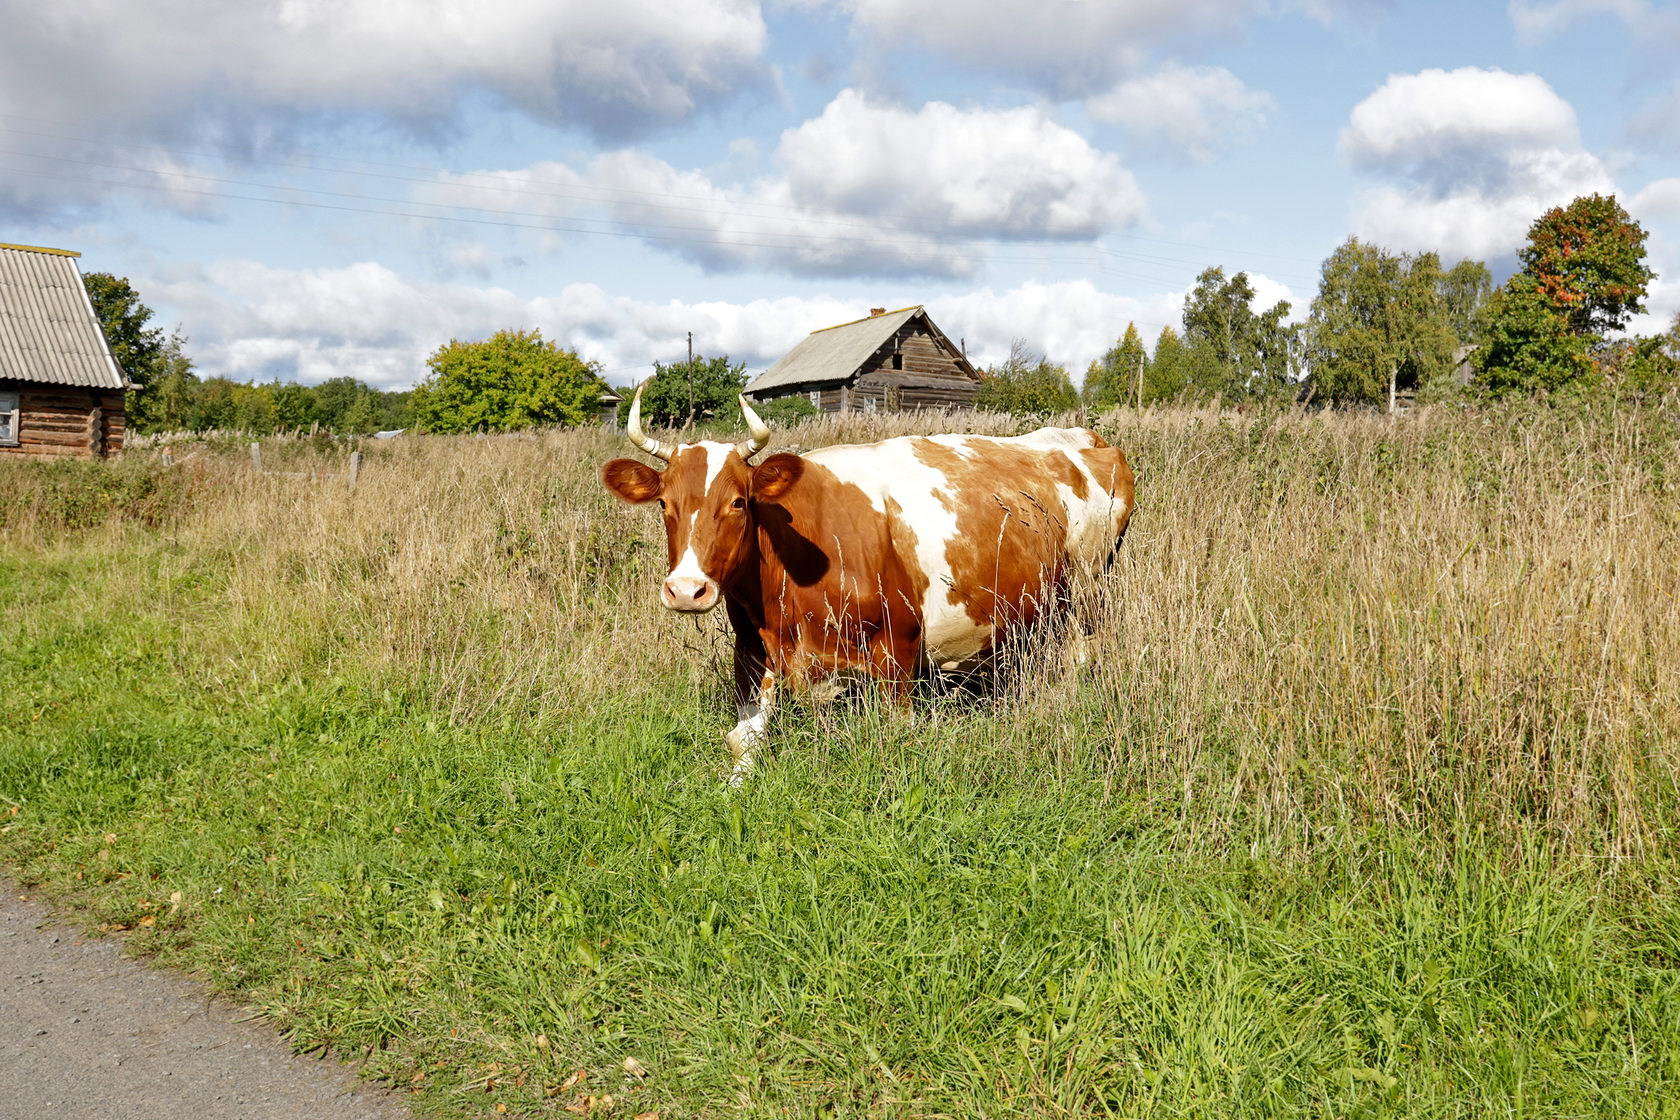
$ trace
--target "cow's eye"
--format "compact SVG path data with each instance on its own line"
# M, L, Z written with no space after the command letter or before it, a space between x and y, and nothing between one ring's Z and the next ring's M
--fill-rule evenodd
M659 498L657 501L658 506L661 511L664 511L667 507L666 502L663 498Z
M734 498L731 504L732 508L736 510L744 510L746 503L744 498L739 496Z

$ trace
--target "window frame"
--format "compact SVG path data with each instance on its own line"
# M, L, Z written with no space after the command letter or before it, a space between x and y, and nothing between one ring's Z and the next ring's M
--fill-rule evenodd
M0 436L0 447L16 447L21 445L21 390L0 390L0 416L5 418L3 424L4 432Z

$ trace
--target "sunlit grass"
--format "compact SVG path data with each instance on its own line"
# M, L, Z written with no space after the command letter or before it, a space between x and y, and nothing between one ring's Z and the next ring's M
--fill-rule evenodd
M354 1053L443 1113L556 1115L592 1096L596 1113L688 1115L1680 1115L1680 913L1673 892L1680 648L1676 424L1660 414L1520 411L1383 418L1157 412L1098 421L1140 468L1140 508L1081 666L1063 646L1034 650L997 691L927 697L908 713L864 695L827 709L781 712L766 761L742 792L724 791L727 637L719 619L675 619L654 604L664 551L652 517L608 499L594 473L623 447L592 431L519 439L401 441L369 448L360 486L251 476L237 447L199 457L188 480L138 458L105 476L16 472L1 559L0 852L99 922L263 1005L298 1043ZM797 447L890 433L907 420L860 420L789 433Z

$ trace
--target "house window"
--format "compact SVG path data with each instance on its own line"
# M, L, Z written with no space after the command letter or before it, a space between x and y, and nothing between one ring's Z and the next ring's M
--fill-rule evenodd
M872 396L866 396L862 398L863 402L863 412L867 414L874 414L877 410L877 399Z
M891 357L891 368L894 370L903 370L903 356L901 352L894 352Z
M821 390L819 389L809 390L808 397L812 405L816 406L820 409L822 407Z
M0 392L0 446L15 446L19 445L20 396L19 392Z

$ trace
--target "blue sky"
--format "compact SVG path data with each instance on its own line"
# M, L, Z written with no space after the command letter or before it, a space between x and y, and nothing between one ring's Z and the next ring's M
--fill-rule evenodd
M694 345L764 368L812 328L918 302L981 363L1001 358L1017 336L1079 374L1133 321L1153 340L1205 266L1248 271L1264 304L1287 298L1304 317L1323 258L1351 233L1394 249L1485 259L1502 277L1533 218L1581 193L1614 191L1647 230L1656 281L1637 329L1666 327L1680 307L1680 8L1638 0L1516 0L1508 5L1363 3L1352 0L1035 0L510 0L165 1L0 2L0 240L81 250L83 268L128 275L165 326L180 326L201 374L312 382L347 374L390 389L414 384L438 344L535 326L628 383Z

